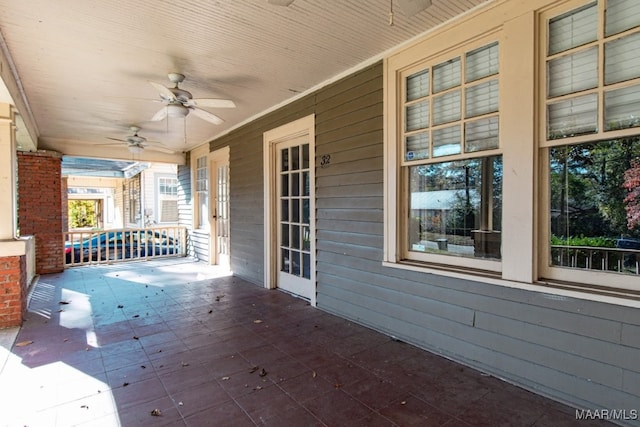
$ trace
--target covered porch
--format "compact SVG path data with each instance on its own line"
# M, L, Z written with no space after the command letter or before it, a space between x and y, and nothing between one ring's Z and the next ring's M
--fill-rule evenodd
M0 425L81 426L153 425L218 426L314 426L503 425L526 426L606 425L595 421L576 420L576 410L344 319L331 315L283 292L261 288L217 268L182 258L74 268L61 273L41 276L31 292L27 317L22 328L0 330L0 400L4 409Z

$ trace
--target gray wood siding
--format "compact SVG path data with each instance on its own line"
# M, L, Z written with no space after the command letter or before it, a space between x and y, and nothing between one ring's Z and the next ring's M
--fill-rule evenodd
M383 72L380 63L358 72L212 142L211 148L230 144L231 200L231 256L233 272L260 285L263 279L263 228L262 135L265 131L312 113L316 114L316 241L317 303L318 308L376 329L405 341L477 368L545 395L586 408L637 409L640 393L640 310L632 308L483 283L482 276L472 281L382 266L383 243ZM319 158L331 155L328 167L320 167Z
M187 256L196 257L192 240L191 229L193 222L193 212L191 186L191 180L190 157L187 152L185 165L178 165L177 169L178 189L178 224L187 227Z

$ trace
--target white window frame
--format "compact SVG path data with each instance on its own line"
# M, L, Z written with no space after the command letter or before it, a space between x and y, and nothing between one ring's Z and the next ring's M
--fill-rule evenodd
M178 196L177 192L178 188L178 178L169 174L160 174L156 176L156 183L157 193L156 203L157 221L159 224L178 223L178 216L175 221L163 221L162 214L162 205L163 201L168 200L178 202ZM167 194L162 192L161 188L163 188L162 181L165 181L164 187L166 188L168 186L173 187L175 184L175 193Z
M538 131L539 139L540 175L540 203L539 216L540 220L539 235L540 247L538 263L540 276L542 281L575 283L617 289L637 290L640 285L640 277L596 270L584 270L550 265L550 255L551 251L550 236L549 148L553 147L607 140L640 135L640 127L604 131L604 110L603 106L605 89L620 88L638 84L638 79L615 83L608 86L604 84L604 41L617 38L622 34L629 34L630 30L607 37L603 36L605 1L598 0L598 33L597 40L569 51L577 51L593 46L598 46L598 87L578 92L585 94L589 93L598 95L597 122L597 130L593 133L556 139L547 139L547 104L553 102L553 98L547 99L547 57L552 58L558 54L548 55L547 51L548 39L548 24L549 20L593 2L595 0L575 0L547 10L541 13L539 21L541 40L539 46L539 91L538 114L540 118ZM640 28L631 31L640 32Z
M193 229L199 232L206 233L210 233L209 212L204 213L204 218L201 218L202 215L200 211L200 194L197 189L198 175L198 159L204 158L206 161L207 173L207 198L209 198L209 144L203 144L203 145L192 150L190 154L191 161L192 191L193 212L192 225ZM209 210L210 208L210 199L209 201Z

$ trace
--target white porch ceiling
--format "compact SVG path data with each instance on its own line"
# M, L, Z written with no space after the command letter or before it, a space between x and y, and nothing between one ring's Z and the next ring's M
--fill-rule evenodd
M127 138L131 124L139 126L141 135L181 153L204 143L278 104L285 102L482 3L487 0L433 0L431 6L411 16L405 14L398 3L403 0L393 0L394 26L389 25L390 0L296 0L288 7L278 6L263 0L185 0L172 2L156 0L32 0L26 1L0 0L0 33L4 44L0 72L14 104L25 122L21 140L24 149L34 149L23 135L27 129L39 149L53 149L69 155L123 159L174 161L180 157L146 150L140 155L132 155L123 143L121 147L97 145L111 142L107 138ZM147 82L151 81L171 86L167 76L170 71L187 75L180 87L191 92L195 98L227 98L235 101L236 109L205 109L223 118L224 124L215 125L190 114L184 119L169 118L159 122L150 122L151 117L162 107L157 91Z

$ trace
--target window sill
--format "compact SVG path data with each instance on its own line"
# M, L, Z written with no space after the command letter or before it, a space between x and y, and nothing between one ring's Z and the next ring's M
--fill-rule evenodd
M450 266L426 264L415 262L404 261L396 263L383 261L381 265L385 267L401 269L470 281L540 293L546 298L560 300L572 298L635 308L640 308L640 291L634 291L597 286L566 282L544 280L528 283L512 281L503 279L498 275L491 272L466 269L466 270Z

